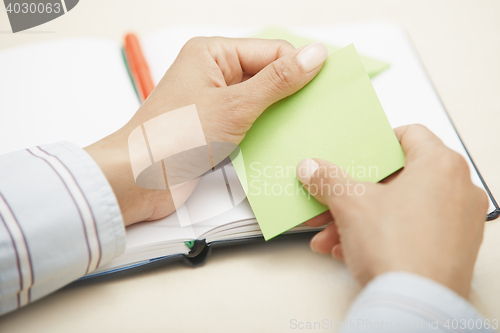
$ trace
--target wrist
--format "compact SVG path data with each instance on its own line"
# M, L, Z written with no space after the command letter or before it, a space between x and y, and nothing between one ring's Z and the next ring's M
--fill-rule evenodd
M150 210L147 203L148 191L137 186L134 179L129 158L127 142L127 137L119 131L83 149L94 159L98 165L110 184L117 199L119 204L125 226L148 219L149 212Z

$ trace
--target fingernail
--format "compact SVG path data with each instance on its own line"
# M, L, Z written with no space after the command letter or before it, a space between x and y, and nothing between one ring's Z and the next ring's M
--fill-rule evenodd
M318 252L315 248L314 246L315 242L315 241L318 237L320 233L319 231L311 240L310 243L310 247L312 251L318 253Z
M326 47L323 43L317 42L308 45L301 50L297 55L297 59L300 64L305 72L309 72L313 70L319 66L324 63L324 62L328 56L328 51Z
M297 167L297 178L304 184L309 185L312 177L315 171L319 168L319 164L313 160L308 158L307 158L300 161Z

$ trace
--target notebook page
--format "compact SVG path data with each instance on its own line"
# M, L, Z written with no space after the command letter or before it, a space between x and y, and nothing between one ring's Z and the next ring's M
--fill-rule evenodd
M132 116L140 105L132 86L122 59L120 43L102 39L72 38L25 45L0 52L0 90L2 94L0 101L1 118L0 125L0 154L38 145L63 141L69 141L79 146L84 147L108 135L122 127Z

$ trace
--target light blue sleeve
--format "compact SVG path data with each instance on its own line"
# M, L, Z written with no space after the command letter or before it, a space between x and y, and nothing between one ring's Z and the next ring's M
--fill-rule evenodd
M381 275L370 282L354 302L343 324L342 332L457 332L492 332L498 328L498 319L489 320L482 317L471 304L453 291L434 281L415 274L403 272L392 272Z
M92 158L83 150L70 143L61 143L36 147L0 156L0 314L6 313L28 304L87 274L121 254L125 247L125 232L121 214L116 198L105 176Z

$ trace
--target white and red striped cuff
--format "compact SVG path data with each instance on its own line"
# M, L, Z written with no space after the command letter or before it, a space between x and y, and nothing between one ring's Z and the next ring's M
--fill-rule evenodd
M83 150L70 143L64 142L55 144L35 147L0 156L0 315L27 304L48 294L76 279L89 273L123 253L125 246L125 232L119 207L115 196L105 176L91 157Z

